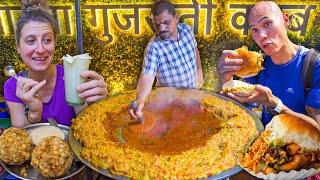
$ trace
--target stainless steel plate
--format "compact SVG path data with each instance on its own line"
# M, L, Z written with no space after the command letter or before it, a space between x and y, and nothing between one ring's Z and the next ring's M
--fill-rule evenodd
M72 129L70 129L69 134L69 143L71 147L71 148L77 157L86 165L92 169L103 175L114 179L123 180L130 179L124 176L119 176L111 174L110 172L104 169L98 168L94 166L88 161L84 159L80 156L80 151L83 147L82 144L75 140L73 136ZM264 129L263 125L261 121L257 115L248 109L243 105L227 97L211 92L206 92L216 97L220 98L224 100L233 102L239 106L243 109L245 109L248 114L252 116L255 121L256 125L257 128L259 132L262 132ZM211 180L220 180L225 179L229 177L238 173L243 170L240 166L233 166L235 167L231 168L213 176L210 176L206 179ZM200 91L202 90L197 90Z
M27 180L33 179L34 180L42 180L47 179L39 173L36 169L31 166L30 161L30 160L26 162L21 165L8 165L4 162L0 160L1 165L5 168L6 172L7 171L14 176L20 179ZM79 173L85 166L85 165L74 156L74 157L71 168L67 171L65 175L56 179L62 180L65 179L69 178ZM50 124L48 123L39 123L35 124L32 124L22 128L25 129L30 133L33 129L44 126L50 126ZM69 127L67 126L62 125L58 125L60 129L64 132L66 138L64 139L68 142L69 131ZM22 168L25 168L27 172L27 177L22 176L21 173Z

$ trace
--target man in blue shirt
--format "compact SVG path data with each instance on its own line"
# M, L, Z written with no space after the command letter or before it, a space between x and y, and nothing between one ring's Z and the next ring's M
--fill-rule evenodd
M151 11L153 23L157 34L150 40L145 50L144 61L142 70L137 89L136 102L138 106L136 110L132 109L130 111L131 116L135 118L142 116L142 110L146 99L151 90L155 77L157 77L157 85L160 86L186 88L198 88L202 86L203 82L203 77L200 59L196 41L192 30L190 27L182 23L178 23L178 19L173 4L168 1L157 1L154 5Z
M266 55L264 69L256 76L245 79L252 84L258 84L256 87L256 93L247 97L239 97L232 93L226 94L230 97L241 102L257 102L263 105L262 121L265 126L275 114L284 113L295 115L305 119L309 119L306 115L311 117L320 123L320 63L319 59L316 61L313 74L313 79L311 89L305 95L304 87L302 80L302 68L305 57L309 50L302 46L295 44L289 40L287 33L287 28L289 25L289 19L288 14L283 14L277 4L271 1L263 1L256 4L252 9L249 15L249 24L253 38ZM228 50L224 50L218 66L218 70L223 82L231 80L236 71L240 70L243 61L236 52Z

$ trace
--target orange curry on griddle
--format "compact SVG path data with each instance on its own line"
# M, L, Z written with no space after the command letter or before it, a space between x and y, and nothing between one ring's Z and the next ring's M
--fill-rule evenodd
M207 113L201 108L199 102L194 101L188 102L182 102L178 100L173 100L169 103L159 102L150 103L144 112L144 123L136 125L125 126L122 130L122 135L126 142L124 146L132 147L138 150L154 154L172 155L177 154L190 149L203 146L211 136L219 132L220 126L220 120L215 118L213 114ZM106 117L114 120L110 122L129 121L128 109L124 109L121 113L116 115L111 114ZM118 141L117 137L114 135L114 141ZM117 127L118 126L113 126L115 132Z

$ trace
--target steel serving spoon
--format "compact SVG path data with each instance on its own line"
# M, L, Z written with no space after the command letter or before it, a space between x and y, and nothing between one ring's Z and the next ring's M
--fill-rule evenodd
M14 69L13 66L9 65L10 66L5 66L4 69L4 74L6 77L10 77L10 76L15 78L16 80L18 78L17 74L16 74Z
M144 116L143 115L139 117L134 121L129 124L129 125L133 125L140 124L144 123ZM135 112L138 108L138 103L136 101L133 101L132 103L131 101L130 108L133 109Z

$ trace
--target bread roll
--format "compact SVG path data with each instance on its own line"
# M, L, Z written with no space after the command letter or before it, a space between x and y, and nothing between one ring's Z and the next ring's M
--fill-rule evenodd
M226 82L225 82L222 87L222 91L226 93L231 92L238 96L249 96L253 94L255 89L255 85L250 84L242 81L236 80L230 80Z
M274 116L271 121L266 127L266 131L270 131L270 134L268 138L268 142L271 143L279 141L283 141L283 143L287 144L293 142L297 144L301 147L311 151L318 150L320 149L320 132L317 130L318 129L308 122L297 117L285 114L279 114L281 115Z
M243 60L243 64L241 65L241 69L238 71L237 71L235 75L242 78L245 78L257 75L259 71L263 70L262 63L264 60L262 54L258 53L259 52L249 51L246 45L242 47L235 50L241 57Z

